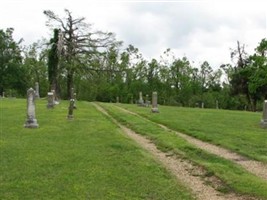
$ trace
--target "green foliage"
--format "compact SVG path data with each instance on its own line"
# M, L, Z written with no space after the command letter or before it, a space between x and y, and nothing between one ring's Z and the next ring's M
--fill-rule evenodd
M27 84L28 88L26 89L25 89L24 93L26 93L26 90L30 87L34 88L35 87L35 83L38 82L39 84L39 92L41 97L43 97L47 95L48 85L47 76L46 55L46 50L42 47L43 45L41 41L36 42L30 45L24 50L23 67L25 71L24 77L27 77Z
M267 40L264 38L256 49L256 53L252 56L247 56L244 50L244 46L241 48L238 41L238 45L237 50L232 53L238 56L238 61L234 69L233 73L231 73L231 80L230 82L232 86L232 90L234 94L244 94L247 99L247 103L251 111L256 111L257 102L267 97L267 57L266 50L267 52Z
M65 10L66 18L61 18L52 11L48 10L43 12L48 17L47 25L55 28L53 37L48 48L40 47L40 44L34 43L27 48L22 58L20 51L19 43L15 42L12 37L13 29L1 30L0 47L2 53L0 57L0 93L10 91L14 94L24 95L27 89L39 81L41 96L45 96L48 89L55 89L57 96L67 100L70 96L71 88L74 88L79 99L93 101L114 102L116 97L120 97L121 102L128 103L132 99L137 101L139 92L151 96L153 91L157 91L159 95L159 104L189 107L197 107L204 102L206 108L214 108L217 99L220 103L220 108L226 109L253 110L261 109L260 102L267 98L267 59L266 55L267 43L266 38L262 39L253 55L248 55L245 50L245 46L237 42L237 48L232 50L231 55L234 64L224 64L218 70L207 61L197 65L186 57L178 57L168 48L158 60L154 58L147 60L143 57L138 48L130 44L125 50L120 49L122 42L116 41L115 34L94 30L91 24L86 23L83 17L75 18L69 10ZM222 84L222 77L226 80Z
M6 92L6 95L8 91L13 90L19 95L24 96L27 86L28 86L27 81L28 76L25 76L26 69L22 67L22 61L21 50L19 46L20 42L18 42L14 41L13 36L13 31L15 31L11 28L9 28L5 31L1 29L0 30L0 84L0 93L2 96L2 92Z

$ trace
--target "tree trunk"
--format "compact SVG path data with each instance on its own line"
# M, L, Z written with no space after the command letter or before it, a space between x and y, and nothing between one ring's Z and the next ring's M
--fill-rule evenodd
M71 90L73 87L73 77L74 75L73 70L69 70L67 74L67 98L70 99L71 99Z

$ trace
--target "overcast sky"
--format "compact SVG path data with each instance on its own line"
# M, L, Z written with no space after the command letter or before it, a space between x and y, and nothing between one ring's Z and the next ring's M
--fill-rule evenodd
M125 47L131 44L138 48L146 59L159 58L167 48L171 48L176 57L180 57L187 56L190 61L195 61L196 67L200 63L206 60L216 69L223 63L231 62L230 57L230 48L235 48L237 40L247 45L246 49L250 54L262 39L267 37L267 1L194 1L129 1L111 1L65 0L2 0L0 6L0 29L5 29L12 26L15 29L14 34L15 39L24 38L24 44L30 44L43 37L48 38L51 36L51 31L45 26L46 18L42 11L49 9L63 17L65 8L69 9L72 13L74 17L85 17L87 22L92 24L95 29L114 32L117 39L124 42Z

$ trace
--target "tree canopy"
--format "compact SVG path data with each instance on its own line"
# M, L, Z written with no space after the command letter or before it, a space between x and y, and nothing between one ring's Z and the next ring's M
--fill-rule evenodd
M56 90L57 96L64 99L70 98L71 89L75 88L78 98L82 100L115 102L117 97L124 103L132 102L138 99L140 91L151 98L152 91L158 91L159 103L163 104L183 106L214 108L218 106L225 109L248 109L254 111L262 108L261 103L267 96L267 39L263 38L255 48L254 52L250 55L246 52L245 45L238 42L236 47L231 50L232 63L226 63L221 66L211 66L207 60L197 64L192 62L188 57L176 55L168 47L158 59L145 60L138 48L131 44L123 50L121 42L116 40L114 33L94 30L92 25L86 22L85 17L74 17L69 10L65 10L65 17L60 17L49 9L43 12L47 18L47 26L51 28L51 38L43 42L37 42L27 47L21 48L21 41L17 42L13 39L13 29L0 30L0 72L1 76L0 83L0 92L12 93L22 97L28 87L32 87L35 82L39 82L41 87L41 95L45 96L50 89Z

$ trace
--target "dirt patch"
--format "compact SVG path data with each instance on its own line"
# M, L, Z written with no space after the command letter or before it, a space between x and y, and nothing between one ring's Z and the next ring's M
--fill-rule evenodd
M233 200L231 199L240 200L251 200L255 198L240 196L233 193L225 194L215 189L222 187L222 183L215 177L211 176L210 178L206 176L206 171L200 167L193 164L190 161L174 156L170 153L165 153L160 151L151 141L144 137L136 133L128 128L124 126L119 123L106 112L103 108L96 104L93 104L97 109L109 117L116 124L122 129L124 133L134 140L144 149L145 149L153 155L156 160L163 164L163 165L167 169L181 182L185 185L189 187L197 199L202 200ZM206 179L202 178L206 177Z
M174 132L179 136L185 139L190 143L193 144L199 148L209 152L216 155L232 161L233 162L239 165L240 165L248 171L255 175L264 179L267 180L267 165L261 162L249 159L249 158L243 156L224 148L205 142L195 138L179 132L173 130L161 124L153 122L164 129L168 131L170 131ZM138 116L148 121L152 122L148 119L139 115L138 114L125 109L117 106L120 109L131 114Z

